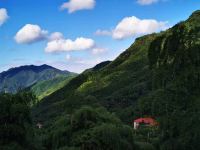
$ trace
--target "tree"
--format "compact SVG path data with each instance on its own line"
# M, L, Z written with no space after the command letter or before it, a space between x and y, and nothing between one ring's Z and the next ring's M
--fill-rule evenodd
M34 147L32 143L33 141L33 135L32 122L30 112L30 102L34 101L34 97L31 93L27 93L21 92L13 95L11 94L1 94L0 97L0 145L0 149L34 149Z

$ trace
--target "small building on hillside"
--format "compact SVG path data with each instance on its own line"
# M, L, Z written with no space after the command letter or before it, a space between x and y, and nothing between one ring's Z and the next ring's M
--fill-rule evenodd
M158 123L156 122L157 121L152 118L139 118L135 120L134 119L133 125L134 123L134 129L138 129L140 126L144 126L153 127L158 125Z
M39 121L36 125L40 130L43 126Z

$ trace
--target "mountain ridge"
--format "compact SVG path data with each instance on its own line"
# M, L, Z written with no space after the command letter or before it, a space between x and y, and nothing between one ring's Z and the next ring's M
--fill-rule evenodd
M13 92L17 92L17 90L21 89L26 88L40 81L44 81L52 79L59 76L66 76L75 74L68 71L62 71L49 65L43 64L44 65L37 66L33 65L29 65L12 68L8 70L1 73L0 74L0 91Z

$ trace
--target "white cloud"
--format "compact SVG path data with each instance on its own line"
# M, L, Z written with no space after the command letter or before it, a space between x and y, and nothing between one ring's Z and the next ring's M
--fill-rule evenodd
M120 40L131 37L136 37L141 36L146 34L150 34L155 32L159 32L160 31L165 30L170 27L168 24L168 22L158 21L154 19L140 19L134 16L130 17L126 17L121 20L113 30L102 30L98 29L95 33L95 35L100 36L112 36L113 39Z
M120 21L116 27L112 32L113 32L112 35L113 38L119 40L124 39L130 37L138 36L148 34L155 32L156 32L167 29L168 28L167 23L168 22L160 22L156 20L152 19L140 19L134 16L130 17L127 17Z
M45 50L47 52L51 53L56 52L71 51L86 50L94 47L95 45L95 44L94 40L87 38L80 37L74 40L74 41L70 39L63 39L63 38L51 41L48 42L46 47Z
M14 38L15 38L16 42L20 44L29 44L39 41L46 39L48 32L49 31L43 30L39 27L41 26L29 24L26 24L25 26L20 29L17 33Z
M95 55L101 54L107 51L109 49L105 48L102 48L96 47L92 49L92 53Z
M62 10L67 9L68 9L68 12L71 13L72 13L79 10L88 9L93 9L95 5L95 0L70 0L67 2L62 4L61 8Z
M9 17L7 13L7 10L4 8L0 8L0 26L4 24Z
M160 0L137 0L137 3L141 5L148 5L158 2Z
M49 36L49 40L52 41L62 39L64 38L63 34L59 32L55 32L53 33Z
M100 36L108 36L112 35L112 32L111 32L107 30L102 30L98 29L95 33L95 35Z

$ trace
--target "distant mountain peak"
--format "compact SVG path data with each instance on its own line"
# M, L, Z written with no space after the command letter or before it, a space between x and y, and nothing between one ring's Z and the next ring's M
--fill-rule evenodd
M16 67L11 68L6 71L5 71L0 74L3 79L5 76L10 75L12 76L22 71L29 71L40 72L47 69L57 69L55 68L54 68L45 64L40 66L32 65L27 65Z
M0 74L0 92L6 89L7 91L14 92L18 89L21 88L25 88L39 81L44 81L48 80L53 79L59 76L67 76L73 74L75 74L68 71L63 71L55 68L46 64L44 64L39 66L33 65L28 65L12 68L8 70L1 73Z
M53 67L46 64L44 64L37 67L51 68L52 68L57 69Z
M40 66L34 65L25 65L17 67L15 67L11 68L6 71L3 72L5 72L15 70L29 69L41 68L45 69L52 68L54 68L48 65L44 64L42 65L38 65Z

